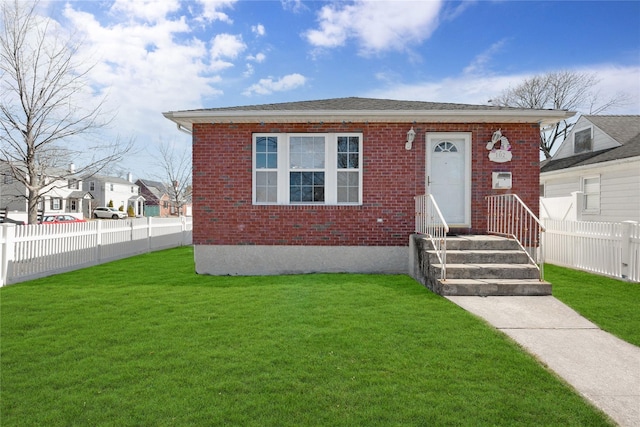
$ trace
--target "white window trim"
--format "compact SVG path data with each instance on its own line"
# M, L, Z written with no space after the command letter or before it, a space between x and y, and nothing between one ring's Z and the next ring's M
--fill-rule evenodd
M590 175L588 176L583 176L581 179L581 189L583 193L583 198L584 198L582 206L582 212L586 214L600 214L601 198L601 179L600 175ZM587 193L586 188L585 181L591 179L598 179L598 190L597 194L598 200L598 209L587 209L587 197L591 195L595 197L596 193Z
M63 199L59 197L51 197L50 200L50 207L52 211L59 211L63 210Z
M318 206L362 206L363 196L363 134L356 132L332 132L330 133L253 133L252 138L252 204L258 205ZM289 141L289 137L312 137L321 136L325 137L325 202L308 202L294 203L290 202L290 190ZM278 164L277 173L277 202L256 202L256 137L278 137L278 145L277 160ZM338 137L359 137L359 169L337 169L337 143ZM359 177L358 202L337 202L337 171L345 171L358 172Z

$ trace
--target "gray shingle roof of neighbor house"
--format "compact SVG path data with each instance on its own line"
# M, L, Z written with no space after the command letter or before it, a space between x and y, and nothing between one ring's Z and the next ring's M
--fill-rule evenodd
M66 197L69 198L77 198L75 199L84 198L88 198L92 199L94 198L92 194L90 192L86 191L79 190L77 191L73 191Z
M139 179L138 181L158 200L160 200L164 194L168 193L166 186L161 182L144 179Z
M611 161L640 156L640 115L630 115L628 116L583 116L596 126L620 143L622 146L577 155L556 160L552 159L546 160L541 163L540 172L548 172L575 167L584 166Z
M193 123L289 123L314 121L337 122L349 121L370 122L405 122L410 121L452 123L482 122L497 123L533 123L550 124L574 116L574 112L563 110L544 110L464 104L349 97L318 100L203 109L165 112L164 116L178 124L179 128L190 131Z

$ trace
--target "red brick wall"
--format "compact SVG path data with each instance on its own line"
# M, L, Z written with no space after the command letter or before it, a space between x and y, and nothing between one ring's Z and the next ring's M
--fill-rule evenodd
M519 195L534 213L538 213L539 171L539 129L537 124L407 124L352 123L348 124L193 124L193 191L194 243L198 245L329 245L352 246L405 246L414 228L414 196L425 192L425 132L472 132L472 227L461 232L483 233L486 225L486 195L512 192ZM252 206L252 134L270 132L363 132L363 206ZM499 127L511 143L513 160L502 164L489 161L486 145ZM512 190L491 190L493 171L513 172L513 186ZM417 134L412 150L405 150L406 132L412 125Z

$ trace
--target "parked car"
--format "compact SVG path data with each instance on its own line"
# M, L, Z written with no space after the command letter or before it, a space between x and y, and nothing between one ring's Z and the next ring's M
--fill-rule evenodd
M57 215L49 215L43 216L41 223L44 224L50 224L71 223L80 223L87 222L83 219L77 218L70 215L59 214Z
M110 207L97 207L94 211L94 218L102 218L123 219L128 216L126 212L120 211L114 208Z

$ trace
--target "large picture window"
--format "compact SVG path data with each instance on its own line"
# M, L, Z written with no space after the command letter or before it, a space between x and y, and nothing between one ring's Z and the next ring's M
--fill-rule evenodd
M323 134L253 134L253 203L258 204L361 204L361 181L362 134L347 134L325 133Z

